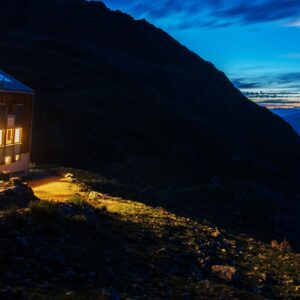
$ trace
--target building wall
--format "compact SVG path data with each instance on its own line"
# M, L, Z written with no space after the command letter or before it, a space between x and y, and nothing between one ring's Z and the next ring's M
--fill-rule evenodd
M31 146L32 124L33 100L33 94L0 91L0 129L5 136L3 138L3 145L0 145L0 171L8 171L12 173L18 173L23 171L27 172L29 167ZM13 144L7 145L6 144L8 133L8 129L14 129L16 128L22 128L22 138L21 143L16 143L14 140ZM14 162L16 155L20 155L20 160ZM11 163L5 163L8 157L11 157Z
M22 175L27 175L28 169L29 171L30 161L30 153L25 153L20 155L20 160L7 165L0 165L0 172L10 172L12 175L16 173L20 173Z

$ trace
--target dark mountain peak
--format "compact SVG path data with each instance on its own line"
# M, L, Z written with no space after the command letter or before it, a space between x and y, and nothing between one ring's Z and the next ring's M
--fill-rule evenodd
M44 109L48 92L53 94L50 105L64 105L90 110L92 105L94 114L99 114L109 119L94 126L95 133L106 127L105 132L110 132L111 128L116 127L115 118L122 119L123 124L114 134L130 138L127 142L113 141L106 148L113 147L112 151L117 157L120 150L116 144L121 143L123 148L119 158L128 155L144 155L143 150L159 156L162 145L172 158L173 153L183 152L188 160L195 160L199 163L209 162L209 170L213 166L230 165L233 157L239 157L247 164L258 166L272 170L290 169L299 163L299 136L285 122L265 109L257 106L244 97L223 74L210 63L205 61L172 38L168 34L145 21L137 21L126 14L108 9L102 2L37 0L12 0L1 2L0 19L2 42L1 55L4 67L17 73L20 78L28 81L37 91L37 109ZM138 133L142 140L148 140L149 144L140 148L139 143L134 137ZM63 96L69 93L74 94L71 98ZM93 120L99 117L91 115L89 121ZM87 93L85 99L81 93ZM40 150L38 156L44 151ZM105 138L102 143L106 144Z

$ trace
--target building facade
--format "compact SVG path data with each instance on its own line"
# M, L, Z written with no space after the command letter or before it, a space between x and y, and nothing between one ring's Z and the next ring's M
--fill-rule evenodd
M24 176L28 173L30 162L31 141L32 135L32 124L33 104L34 94L33 90L28 87L6 73L0 70L0 171L3 175L8 173L12 176Z

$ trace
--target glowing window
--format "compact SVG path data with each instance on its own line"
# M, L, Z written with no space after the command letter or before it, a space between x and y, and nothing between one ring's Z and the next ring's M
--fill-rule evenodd
M0 145L1 147L4 143L4 130L0 130Z
M13 129L7 129L6 136L6 145L12 144L13 142Z
M21 143L22 139L22 128L16 128L15 131L15 137L14 142L17 143Z
M5 159L5 164L10 164L12 159L11 156L6 156Z
M20 161L20 154L16 154L18 155L15 155L15 161Z

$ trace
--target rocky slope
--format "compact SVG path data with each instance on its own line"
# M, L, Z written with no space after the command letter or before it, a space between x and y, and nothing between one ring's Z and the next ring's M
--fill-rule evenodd
M1 67L34 88L36 92L33 144L33 160L94 170L120 184L105 184L106 190L117 196L130 197L148 203L182 211L192 216L203 216L223 226L244 232L249 232L264 239L287 238L295 243L299 243L299 182L300 146L299 137L288 124L267 110L256 105L245 98L219 70L184 47L164 32L151 25L144 20L136 21L121 12L112 12L100 2L88 2L81 0L12 0L0 2L0 51Z
M294 253L287 242L266 244L244 235L237 234L203 221L179 216L159 207L153 207L137 202L109 196L95 191L74 177L69 176L70 184L80 186L81 196L74 195L70 200L55 202L40 201L36 199L28 200L26 206L17 204L13 207L2 207L0 213L0 258L0 299L297 299L300 295L300 256ZM91 181L95 179L93 174L71 169L80 178Z

